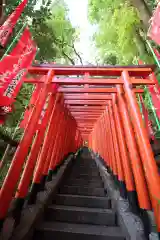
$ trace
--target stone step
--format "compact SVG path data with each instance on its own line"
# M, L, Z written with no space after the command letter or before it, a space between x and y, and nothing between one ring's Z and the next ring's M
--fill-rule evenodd
M92 196L74 195L62 194L58 194L55 200L54 199L54 203L59 205L74 206L83 207L100 208L104 208L108 209L111 208L111 199L110 199L106 197L98 197Z
M103 188L103 183L99 181L86 181L88 180L84 181L79 181L75 180L74 182L74 180L68 181L70 180L66 181L64 185L62 186L75 186L79 187L78 186L82 187L97 188Z
M87 239L88 240L125 240L125 238L119 227L114 227L100 226L85 224L75 224L71 223L55 222L43 222L39 227L34 234L33 239L36 240L54 240L52 239L60 240L64 239L77 240Z
M69 222L74 223L91 224L98 225L115 226L116 224L116 214L110 209L91 208L83 207L72 206L58 205L50 205L45 212L45 220L48 221L54 221Z
M59 193L68 194L84 195L91 196L98 196L102 197L105 196L105 192L103 188L91 188L80 186L76 187L78 186L67 186L63 187L59 189Z

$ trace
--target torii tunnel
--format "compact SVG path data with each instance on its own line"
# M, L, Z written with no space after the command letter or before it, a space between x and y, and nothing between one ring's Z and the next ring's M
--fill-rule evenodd
M41 183L46 181L50 181L54 172L68 153L75 152L84 145L87 145L90 150L101 156L105 163L108 170L113 177L119 184L119 188L123 197L127 197L130 204L135 208L137 207L144 211L153 210L157 227L157 231L160 232L160 178L157 167L139 107L136 95L144 92L142 86L156 84L156 79L154 73L154 66L150 65L130 66L104 66L100 67L90 66L60 66L52 64L33 65L28 71L31 78L25 78L25 82L35 84L38 92L36 99L32 107L28 121L25 127L24 134L16 151L10 168L2 186L0 194L0 220L2 226L5 219L12 200L14 199L15 208L22 207L26 198L28 198L28 204L32 204L36 201L36 197Z

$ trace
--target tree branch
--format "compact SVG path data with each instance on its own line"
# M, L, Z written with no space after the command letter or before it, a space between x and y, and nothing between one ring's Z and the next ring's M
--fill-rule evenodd
M80 55L77 51L74 45L74 43L72 47L77 57L79 58L81 65L83 65L83 63L82 59Z
M0 26L3 22L4 16L4 12L5 0L0 0Z
M76 65L75 64L74 60L65 53L63 49L62 48L62 52L63 56L64 56L70 61L72 65Z
M83 65L83 61L80 55L77 51L74 45L75 44L71 45L66 43L62 41L58 40L55 38L55 42L62 47L62 50L65 43L68 47L72 48L75 54L78 58L81 64L82 65ZM65 55L67 58L69 57ZM74 64L75 66L75 63Z

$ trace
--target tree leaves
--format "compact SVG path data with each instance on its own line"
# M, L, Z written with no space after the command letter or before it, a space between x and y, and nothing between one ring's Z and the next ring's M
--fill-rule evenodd
M127 1L121 0L90 0L89 3L89 13L90 21L98 25L98 30L95 34L93 40L95 44L99 51L100 56L102 60L101 62L104 62L104 59L107 59L107 56L115 56L117 64L131 64L135 57L139 55L139 51L137 47L136 34L137 34L136 29L140 27L141 23L136 9ZM114 60L113 64L116 62Z

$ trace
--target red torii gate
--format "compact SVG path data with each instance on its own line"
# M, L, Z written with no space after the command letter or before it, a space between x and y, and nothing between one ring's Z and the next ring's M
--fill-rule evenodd
M108 67L92 67L88 66L84 67L78 66L58 66L54 64L41 64L40 66L36 65L28 70L30 74L36 74L41 75L46 74L53 66L55 76L51 82L59 85L58 92L63 93L65 102L67 104L70 111L76 120L78 120L78 125L83 123L85 119L83 111L87 112L87 118L91 123L93 127L94 123L99 117L95 118L94 114L96 110L95 108L99 109L102 108L100 114L105 109L106 101L112 99L111 93L117 93L117 89L114 87L111 88L103 86L109 86L117 84L123 84L123 80L119 77L123 69L126 68L132 77L132 83L135 85L142 84L140 85L152 84L152 80L145 78L148 74L147 72L151 66L141 67L133 66L129 67L124 67L119 66L115 67L110 66ZM43 83L44 79L29 78L24 81L30 83ZM67 77L59 77L66 75L75 76L76 74L84 77L83 78ZM134 89L135 93L142 93L144 89ZM78 110L77 109L81 111L78 116L74 113ZM76 85L86 85L83 87L74 87ZM86 126L83 130L88 133L87 127ZM94 78L97 76L101 76L102 74L103 78ZM62 87L66 84L68 87ZM86 95L84 93L93 93ZM110 76L113 78L105 78ZM94 86L95 87L89 87L89 85ZM89 105L86 109L85 105ZM73 86L69 87L71 84ZM90 113L87 111L92 111ZM81 132L82 134L82 127ZM139 71L136 70L139 69Z
M87 140L90 148L104 159L108 168L119 182L121 192L126 193L130 203L134 209L138 207L144 211L153 209L154 211L158 232L160 232L160 180L156 164L149 141L136 98L136 93L143 93L143 89L135 88L140 85L151 85L155 84L154 79L150 76L154 69L152 65L134 66L109 66L105 67L79 66L62 66L43 64L34 66L29 69L29 73L33 75L45 75L45 78L30 78L25 80L25 82L36 84L42 84L42 88L36 101L25 129L24 135L16 152L7 176L3 184L0 195L0 220L3 223L11 201L17 182L20 180L15 197L15 209L22 208L25 199L29 190L29 183L33 175L32 185L28 203L31 204L36 201L36 197L40 184L45 182L46 178L50 180L55 169L62 161L65 155L69 152L75 152L79 147L83 145L83 140ZM41 126L37 132L37 125L46 100L49 95L49 102ZM31 149L21 176L22 168L31 146Z

